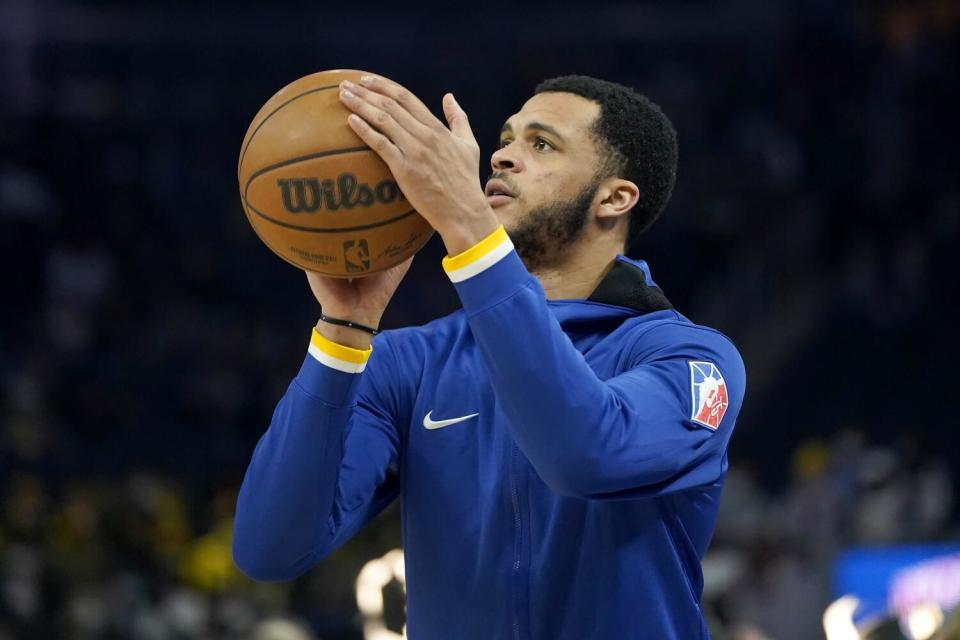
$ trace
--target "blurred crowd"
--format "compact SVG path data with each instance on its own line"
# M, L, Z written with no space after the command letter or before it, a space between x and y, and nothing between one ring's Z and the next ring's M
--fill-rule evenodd
M960 527L953 518L956 478L942 458L920 449L908 435L886 447L870 441L861 429L850 427L841 430L827 440L812 439L797 446L787 465L790 480L779 492L766 490L749 465L734 463L728 474L716 535L704 563L705 600L715 617L715 640L801 640L822 637L821 618L825 607L840 594L834 592L835 559L844 548L960 539Z
M249 119L272 92L298 75L332 67L372 68L405 83L433 106L446 89L457 92L488 155L500 126L544 77L579 71L633 85L662 106L680 133L681 160L674 200L634 254L649 260L656 280L683 314L732 336L747 362L749 390L730 453L731 465L715 543L705 564L706 603L717 638L814 638L831 592L830 566L837 552L847 545L958 538L953 480L960 468L954 368L953 253L960 240L960 77L960 5L951 1L645 3L635 16L658 18L658 37L578 38L578 23L529 39L506 28L498 42L471 35L484 15L413 14L409 58L395 55L396 36L359 44L191 39L189 19L182 32L118 3L50 3L47 9L86 8L96 20L59 21L49 32L22 0L13 1L33 27L0 43L0 203L0 638L179 639L360 638L352 581L366 561L400 544L397 513L391 509L329 561L288 585L257 585L238 575L230 560L230 525L237 488L254 445L301 360L318 310L303 277L263 248L244 219L235 187L234 162ZM386 327L421 323L457 308L456 296L438 267L444 249L435 239L421 252L383 322ZM676 19L688 9L716 30L694 40ZM619 9L603 2L583 11L583 25ZM238 31L259 19L255 12L236 18ZM748 32L723 29L755 15ZM730 19L704 20L706 4ZM127 27L145 38L110 38Z
M0 525L0 639L41 638L176 640L345 640L357 638L363 621L356 604L355 581L365 563L399 545L399 511L392 507L337 553L301 578L288 583L258 584L243 577L231 563L230 537L235 491L226 487L203 497L181 479L140 471L116 477L72 481L57 492L36 473L21 471L7 477ZM820 636L822 612L834 596L832 589L833 560L846 546L960 539L960 529L952 518L955 480L941 458L922 453L909 438L890 447L870 442L861 430L848 427L826 441L810 440L800 445L789 459L790 482L776 490L765 488L749 464L734 464L729 472L715 539L704 562L704 605L715 640L806 640ZM394 581L386 595L388 626L399 632L402 622L402 586Z
M400 534L392 525L372 527L318 570L291 584L257 584L243 577L232 563L231 532L235 492L224 489L200 500L181 480L145 472L71 482L56 493L37 474L21 472L8 477L3 502L0 550L0 637L4 640L35 638L174 640L294 640L358 638L359 619L353 589L357 574L372 554L382 555Z

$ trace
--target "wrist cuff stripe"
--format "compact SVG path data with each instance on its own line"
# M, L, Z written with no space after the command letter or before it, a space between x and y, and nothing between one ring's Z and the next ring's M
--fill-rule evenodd
M495 264L513 250L513 244L502 225L491 234L469 249L455 256L443 258L443 267L452 282L458 283L480 273Z
M336 343L326 338L314 328L312 334L308 352L319 362L329 367L348 373L359 373L363 371L372 351L372 346L364 350L356 349Z

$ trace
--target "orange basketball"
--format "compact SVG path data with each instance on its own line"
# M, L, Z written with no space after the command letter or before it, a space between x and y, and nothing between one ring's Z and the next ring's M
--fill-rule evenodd
M299 268L335 277L362 277L398 264L424 246L432 234L432 227L411 207L383 160L354 133L346 122L350 111L339 102L339 83L346 78L354 82L367 72L352 70L330 70L309 75L288 84L267 101L254 118L242 143L238 166L239 189L246 216L261 240L283 259Z

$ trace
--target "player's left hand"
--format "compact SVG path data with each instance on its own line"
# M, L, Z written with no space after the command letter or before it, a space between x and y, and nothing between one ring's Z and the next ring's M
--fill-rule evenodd
M340 100L353 113L347 121L356 134L383 159L390 169L400 188L411 204L441 235L451 256L466 250L494 231L499 223L485 197L479 178L480 149L465 113L450 93L443 97L443 110L448 123L444 125L412 92L397 84L376 76L363 76L359 85L344 81L340 86Z

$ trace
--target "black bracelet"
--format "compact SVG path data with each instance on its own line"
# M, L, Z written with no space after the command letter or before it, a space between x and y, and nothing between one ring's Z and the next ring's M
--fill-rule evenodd
M324 315L321 311L320 318L321 321L334 325L357 329L368 333L374 336L378 334L378 330L365 325L346 320L331 317Z

